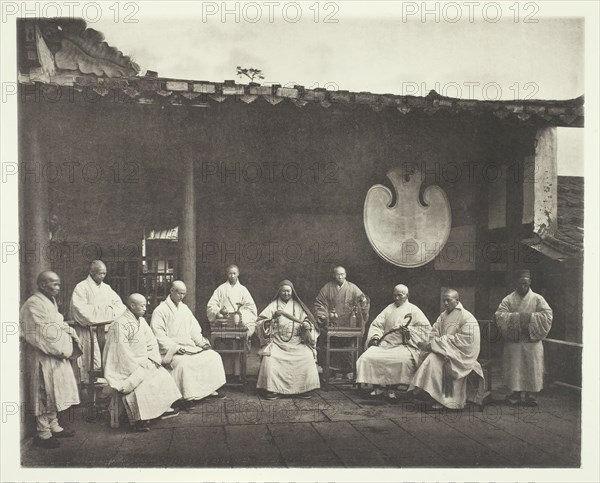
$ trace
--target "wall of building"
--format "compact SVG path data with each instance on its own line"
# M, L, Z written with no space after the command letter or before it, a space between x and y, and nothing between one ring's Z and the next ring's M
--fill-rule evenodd
M274 106L261 99L249 105L233 99L221 104L212 102L205 108L164 108L134 103L116 103L107 98L91 103L75 94L73 100L63 99L56 103L24 102L20 108L24 132L31 123L42 127L43 162L47 164L50 214L57 214L61 222L60 236L62 245L79 243L72 256L62 257L63 278L74 281L85 274L87 259L130 255L140 243L144 227L176 226L182 209L180 201L183 146L191 145L195 154L197 230L197 313L200 317L213 289L224 280L224 267L232 262L241 266L241 281L249 287L261 310L273 295L278 282L286 277L294 281L301 296L310 304L335 264L345 265L349 277L371 297L373 316L389 303L392 287L399 282L409 285L412 299L433 322L440 310L440 288L447 286L464 287L475 306L468 308L481 318L489 318L490 297L487 280L496 277L481 249L489 242L488 221L490 209L497 219L495 209L489 202L489 192L500 179L489 165L516 162L532 153L535 130L457 115L452 118L402 116L395 110L374 111L370 108L311 104L300 109L287 101ZM424 186L437 183L449 197L453 217L452 248L435 261L413 270L389 265L375 254L366 237L363 224L363 205L367 189L376 184L389 185L385 173L406 162L425 169ZM505 236L514 240L518 225L508 223ZM52 178L48 162L61 167L61 173Z

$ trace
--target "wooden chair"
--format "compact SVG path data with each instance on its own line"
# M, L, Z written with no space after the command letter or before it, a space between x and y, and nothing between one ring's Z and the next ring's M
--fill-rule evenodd
M103 386L94 385L94 381L98 378L104 378L102 355L106 339L105 326L111 323L113 321L108 321L95 324L89 327L90 335L90 369L88 372L88 383L86 384L92 407L96 407L97 393L98 388ZM100 367L97 369L94 368L94 359L95 343L94 345L95 334L97 338L100 354Z
M348 353L352 354L353 360L353 384L356 380L356 367L357 361L362 351L362 346L363 330L359 327L355 328L341 327L335 328L329 327L326 333L325 350L325 365L323 368L323 381L325 385L330 385L330 365L331 353ZM331 337L342 338L348 338L354 341L351 347L343 347L331 348Z
M123 395L120 391L113 390L112 396L108 408L110 416L110 428L119 428L121 416L125 414L125 410L123 402Z
M227 385L235 386L238 385L245 387L247 374L248 338L248 328L242 325L234 326L231 324L221 326L219 320L211 325L210 342L213 349L220 354L234 354L239 355L241 359L240 376L240 383L229 382ZM215 348L215 343L217 340L232 341L232 348Z

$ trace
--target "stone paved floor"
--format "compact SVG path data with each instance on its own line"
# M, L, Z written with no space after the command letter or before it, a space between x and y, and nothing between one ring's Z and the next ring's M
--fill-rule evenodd
M348 386L317 390L311 400L286 399L265 401L255 392L252 378L246 389L226 387L227 400L209 400L172 419L153 421L149 433L132 433L125 427L110 429L106 412L95 413L83 407L62 415L66 426L76 431L76 437L62 441L61 449L44 450L25 443L22 449L22 466L30 467L308 467L578 467L580 460L580 394L572 389L549 385L540 396L540 407L514 409L500 404L486 406L483 412L472 406L459 413L427 412L424 407L410 401L395 404L370 398L367 393ZM499 388L496 398L503 397Z

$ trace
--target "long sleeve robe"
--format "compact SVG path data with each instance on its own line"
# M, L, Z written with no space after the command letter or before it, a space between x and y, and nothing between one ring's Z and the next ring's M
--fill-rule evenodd
M363 328L368 319L370 306L368 299L360 289L354 284L346 280L341 287L334 282L329 282L324 285L317 296L314 305L314 313L317 319L325 320L329 320L329 314L334 308L338 316L337 325L345 327L349 326L353 307L357 307L358 311L357 316L357 326ZM361 296L365 297L363 302L358 302Z
M422 362L418 368L408 390L418 387L430 394L435 400L447 407L454 409L462 409L468 399L480 404L483 387L483 371L477 359L480 351L480 334L479 325L474 316L459 303L449 314L445 311L440 315L433 326L430 338L431 351L423 353L421 357ZM449 361L451 373L452 386L451 395L446 394L443 387L444 372L443 368L445 361Z
M382 385L410 384L418 364L421 350L417 347L417 343L427 341L431 330L431 326L427 318L419 308L408 301L398 307L393 303L386 307L372 322L368 332L367 343L374 337L380 338L384 334L401 326L406 326L410 333L410 340L404 345L400 332L393 332L386 336L379 346L371 346L362 354L357 363L357 382Z
M238 281L233 286L227 281L218 287L213 293L207 305L207 317L211 323L218 317L222 308L224 308L230 313L239 311L241 318L241 322L247 329L247 336L249 341L255 330L257 315L257 309L254 301L248 289ZM231 374L240 375L241 367L241 356L236 354L222 354L223 365L227 374ZM215 348L233 349L233 340L215 340Z
M356 327L364 330L369 317L370 304L368 299L356 285L346 280L340 287L334 280L326 283L321 289L315 300L313 313L321 325L321 329L326 331L330 313L334 309L338 316L335 324L339 327L350 327L350 320L353 310L356 309ZM352 354L347 353L339 353L333 352L330 356L330 367L347 372L354 371ZM330 347L335 348L348 347L349 339L333 337L330 341ZM325 350L326 338L322 337L320 342L319 357L321 364L325 366Z
M242 322L247 328L249 337L254 333L257 316L257 309L254 301L248 289L239 282L232 286L229 282L222 283L213 293L207 305L207 317L211 323L219 316L220 309L224 308L230 313L238 311L238 306Z
M157 341L150 328L143 318L137 318L128 308L125 313L111 324L103 352L104 372L105 377L112 388L124 394L123 400L130 421L147 420L158 417L168 410L173 402L181 398L181 394L171 376L161 365L161 359Z
M553 315L552 310L541 295L530 290L523 298L515 291L503 299L495 315L497 324L504 339L503 360L503 381L513 391L539 392L543 387L544 359L544 353L542 341L547 335L551 328Z
M269 340L269 349L263 353L257 383L257 388L282 394L300 394L320 387L319 377L313 351L318 335L316 326L308 331L301 330L301 325L282 315L277 318L270 327L266 327L264 322L271 319L277 310L281 310L301 320L305 320L308 316L300 304L292 298L286 303L277 298L268 305L260 314L258 327L259 337L264 341Z
M73 328L64 322L63 316L58 312L56 301L50 299L41 292L37 292L25 302L20 312L21 335L27 343L26 350L26 358L30 398L30 402L35 416L64 410L80 403L76 379L69 359L81 354L81 348L79 340Z
M89 328L99 323L113 321L124 313L126 308L118 294L108 285L103 282L98 286L89 274L86 279L76 285L71 299L70 308L71 318L78 323L75 327L82 344L83 354L78 360L81 381L85 383L89 382L89 372L91 368L91 336ZM94 369L100 369L101 353L96 334L94 332ZM108 325L100 328L100 330L108 331Z
M189 308L182 301L176 306L169 296L153 312L151 322L151 328L158 341L163 365L167 368L185 399L200 399L206 397L225 384L225 374L221 357L215 350L205 350L201 348L209 343L207 339L203 337L200 325ZM180 347L193 354L176 354Z

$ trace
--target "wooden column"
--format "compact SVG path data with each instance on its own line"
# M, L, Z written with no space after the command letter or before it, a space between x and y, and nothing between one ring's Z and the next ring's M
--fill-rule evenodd
M23 303L37 289L36 280L39 273L45 270L50 270L51 264L48 254L49 236L49 210L48 187L46 176L46 162L43 156L43 149L40 143L43 138L37 127L31 125L27 127L28 133L21 138L23 145L20 152L20 188L19 192L20 210L20 229L19 237L20 241L21 279L21 298Z
M184 147L184 156L183 181L178 238L178 268L177 277L185 283L187 287L187 294L185 302L193 313L195 313L196 305L196 221L195 198L194 173L194 153L191 145Z
M47 253L49 241L49 200L45 166L44 150L40 143L44 138L35 123L41 121L33 116L27 124L20 118L19 127L22 134L19 138L19 211L20 289L21 306L37 289L37 277L40 272L51 269L51 263ZM35 422L27 388L27 366L24 355L32 348L20 340L20 356L19 360L20 368L20 398L22 406L25 410L25 417L21 418L20 428L22 441L28 436L35 434Z

